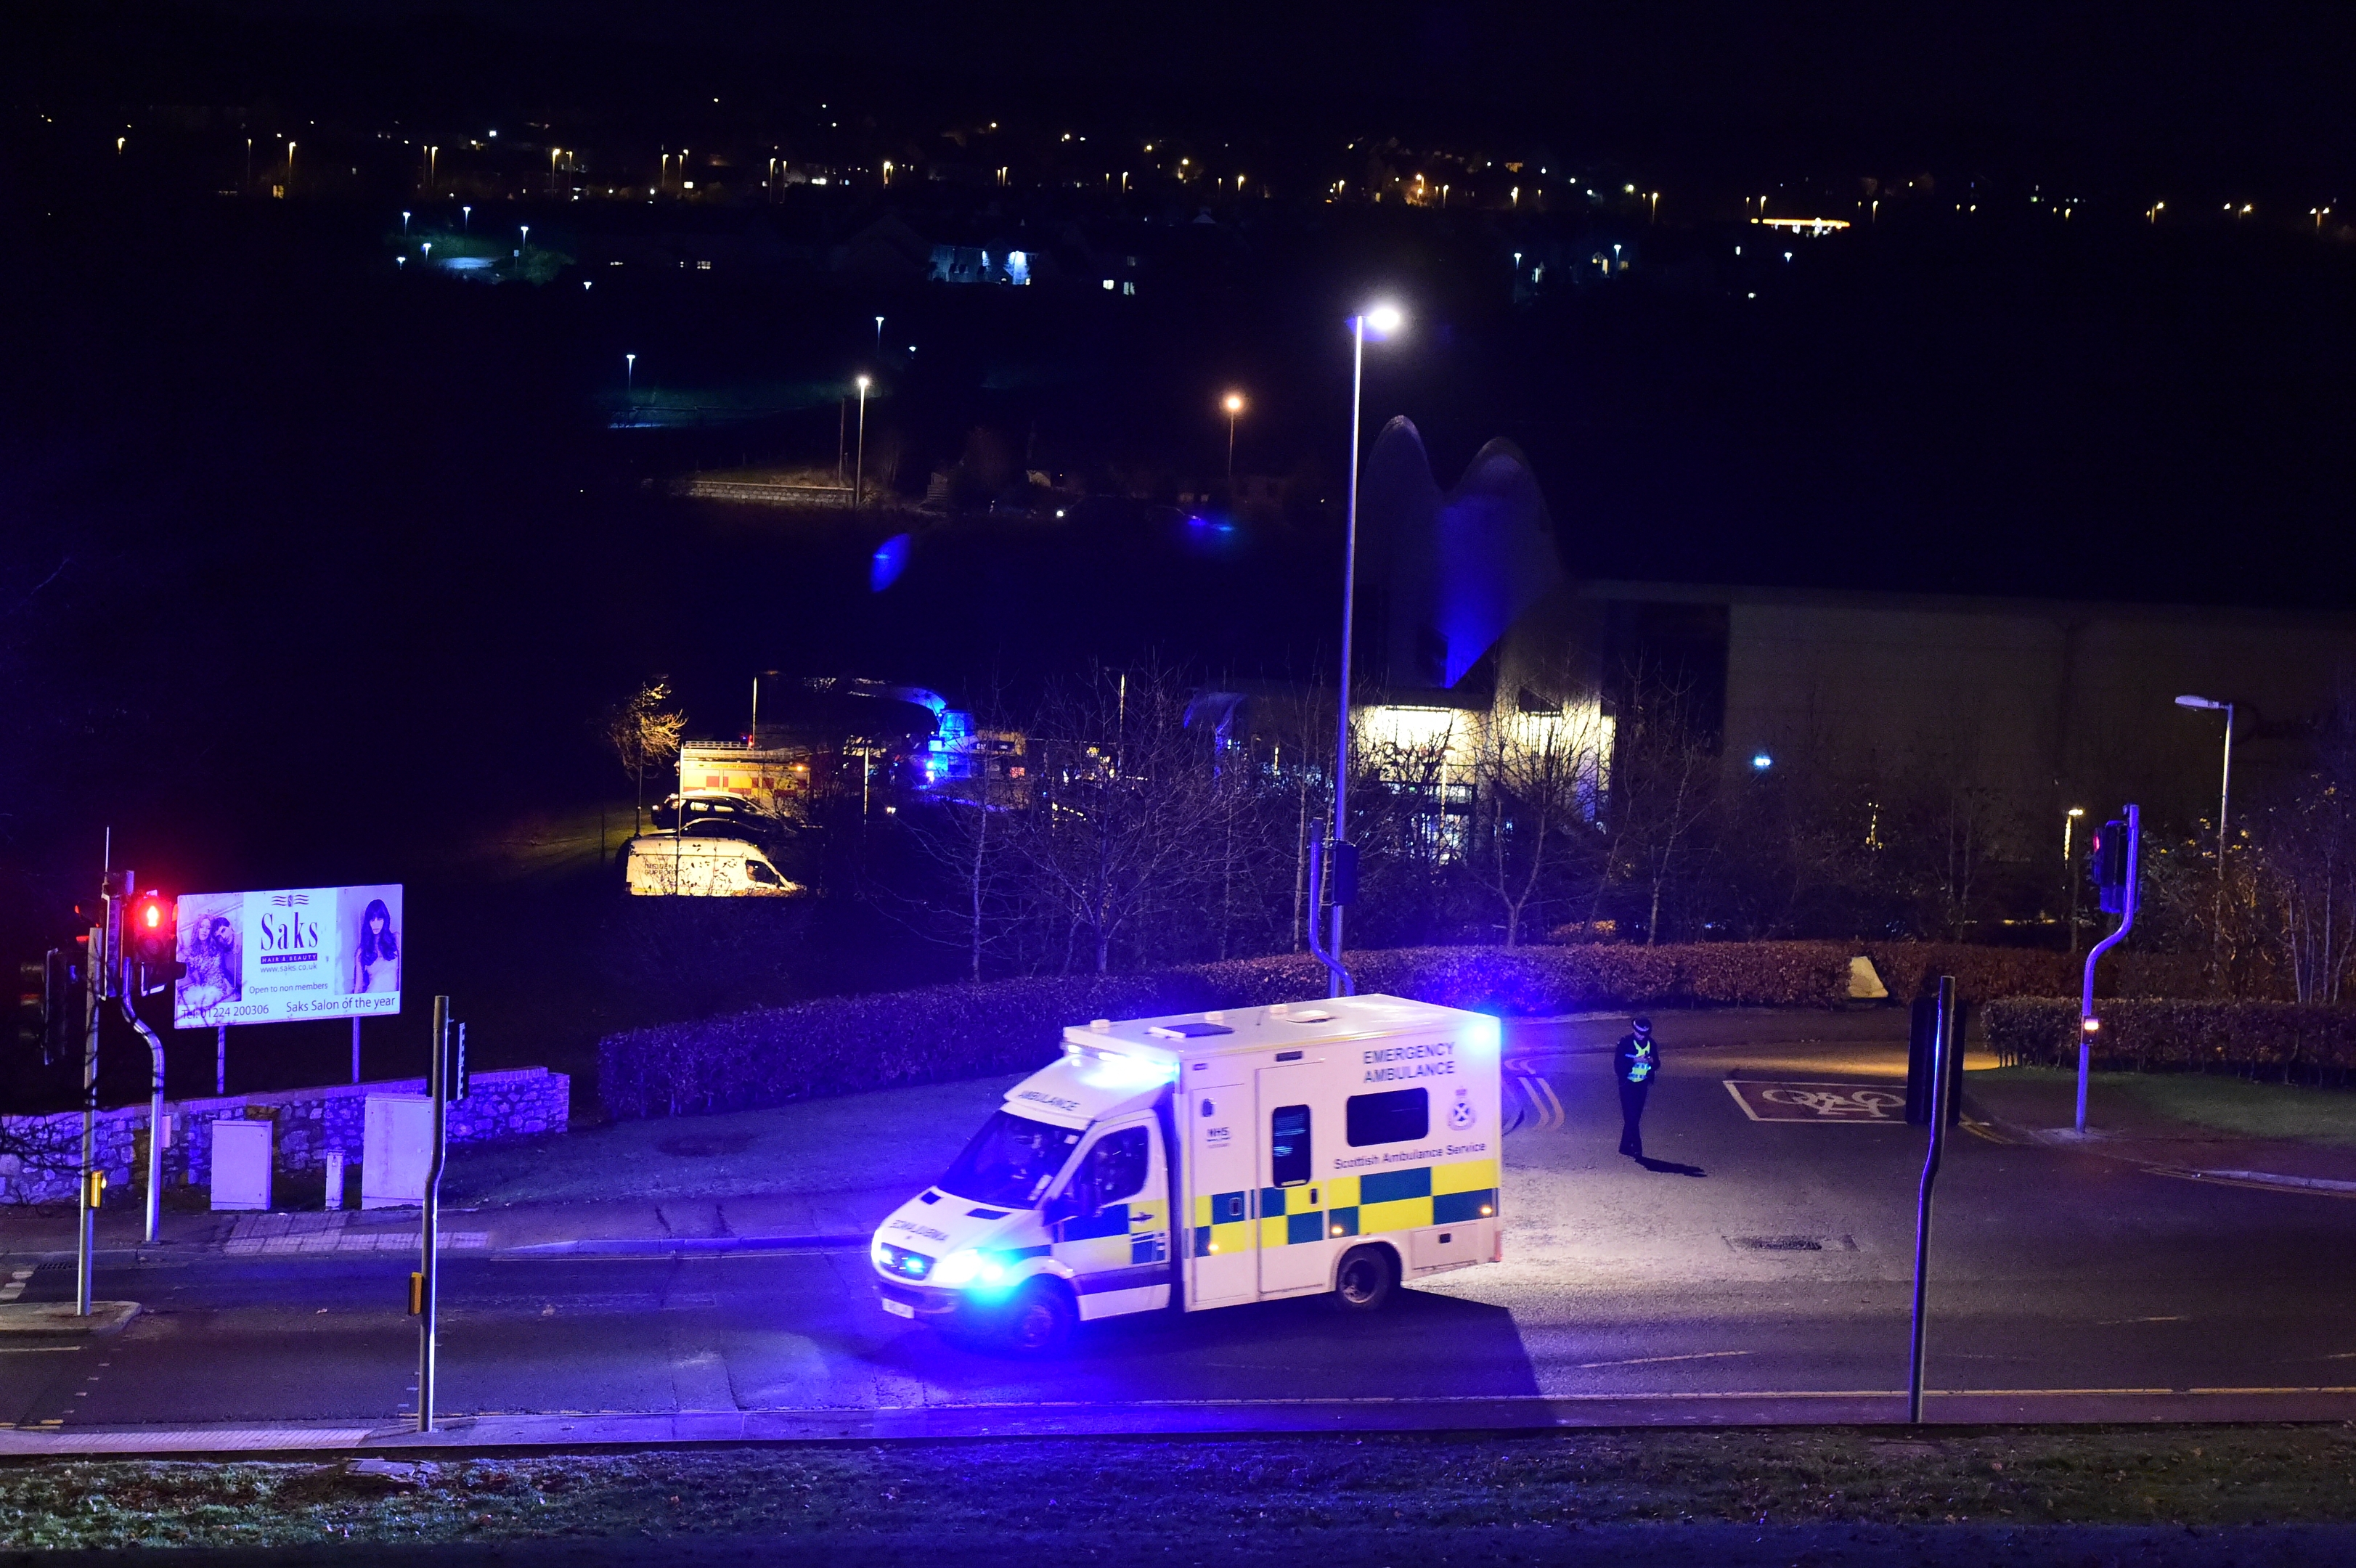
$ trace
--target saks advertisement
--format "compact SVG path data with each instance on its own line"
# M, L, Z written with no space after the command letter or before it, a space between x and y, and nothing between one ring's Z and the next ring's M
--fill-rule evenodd
M402 943L402 888L388 885L182 895L177 901L177 958L187 968L175 989L174 1026L184 1029L320 1018L354 1017L399 1012Z

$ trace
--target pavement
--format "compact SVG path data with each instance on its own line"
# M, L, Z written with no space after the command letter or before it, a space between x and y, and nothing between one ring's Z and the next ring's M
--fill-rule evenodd
M416 1214L169 1216L157 1246L138 1246L134 1213L103 1215L98 1294L144 1309L109 1339L0 1347L0 1453L237 1451L1000 1435L1902 1420L1922 1129L1904 1126L1889 1089L1903 1079L1903 1013L1664 1015L1664 1072L1645 1119L1646 1163L1618 1157L1611 1018L1515 1022L1506 1039L1521 1125L1508 1139L1505 1263L1430 1280L1370 1319L1342 1318L1315 1299L1094 1324L1063 1359L1022 1362L958 1349L877 1310L863 1250L867 1231L950 1156L996 1101L1002 1079L794 1107L796 1135L825 1142L833 1117L868 1139L891 1186L842 1187L841 1159L809 1168L837 1185L701 1200L667 1196L446 1210L438 1431L415 1433L416 1328L402 1311ZM2356 1275L2356 1209L2328 1190L2189 1179L2121 1156L2136 1139L2066 1147L1979 1121L1950 1143L1933 1226L1928 1413L1938 1422L2356 1419L2356 1337L2343 1309ZM31 1303L70 1296L70 1221L0 1219L0 1242Z
M2356 1197L2356 1148L2288 1139L2239 1137L2169 1118L2132 1096L2100 1093L2101 1078L2090 1101L2089 1126L2083 1135L2075 1129L2075 1087L2066 1077L2027 1082L1966 1078L1963 1111L1988 1132L2013 1142L2083 1149L2097 1156L2176 1177Z

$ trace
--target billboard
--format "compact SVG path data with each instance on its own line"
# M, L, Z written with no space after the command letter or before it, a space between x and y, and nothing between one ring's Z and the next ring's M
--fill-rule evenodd
M177 901L177 958L187 968L175 986L174 1027L190 1029L319 1018L356 1017L399 1012L402 955L405 936L401 884L180 895Z

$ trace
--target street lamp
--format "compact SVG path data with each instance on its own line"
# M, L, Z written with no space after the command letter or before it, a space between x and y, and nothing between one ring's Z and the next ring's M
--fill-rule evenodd
M2230 777L2234 703L2194 695L2180 695L2175 700L2177 706L2190 709L2222 711L2225 714L2218 828L2218 868L2221 883L2224 878L2227 842L2227 817L2230 800Z
M1352 319L1354 340L1353 401L1337 700L1337 732L1333 834L1337 845L1347 842L1346 805L1350 752L1350 689L1362 420L1364 347L1370 333L1379 341L1399 331L1403 319L1398 308L1385 302L1363 310ZM1344 946L1344 905L1337 902L1333 907L1330 952L1337 965ZM1329 995L1341 995L1342 976L1334 972L1330 982ZM1347 858L1337 854L1337 873Z
M1229 392L1223 400L1223 407L1227 416L1229 428L1227 449L1226 477L1230 501L1232 505L1235 479L1235 453L1237 421L1245 405L1245 400L1238 392Z
M871 379L864 375L856 378L856 385L859 394L859 405L856 454L854 464L854 510L861 509L863 498L863 462L864 412Z
M626 398L634 392L634 370L636 353L626 353Z
M519 257L524 250L528 250L529 239L529 224L520 225L521 236L519 243Z
M876 326L875 342L875 352L879 358L881 355L881 338L884 325L886 318L880 315L873 318Z
M412 214L410 210L403 210L401 215L402 222L402 231L404 235L407 233Z
M470 232L471 205L462 205L462 232Z
M2068 952L2074 955L2078 933L2080 891L2078 879L2072 873L2074 826L2085 816L2084 808L2074 806L2067 809L2065 816L2063 859L2065 875L2070 890L2069 942Z

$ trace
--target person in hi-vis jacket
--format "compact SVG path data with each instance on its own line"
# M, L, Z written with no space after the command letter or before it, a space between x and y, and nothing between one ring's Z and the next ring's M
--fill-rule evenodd
M1632 1019L1632 1031L1619 1041L1613 1060L1624 1124L1619 1153L1641 1159L1644 1156L1640 1124L1648 1091L1661 1065L1649 1019L1640 1016Z

